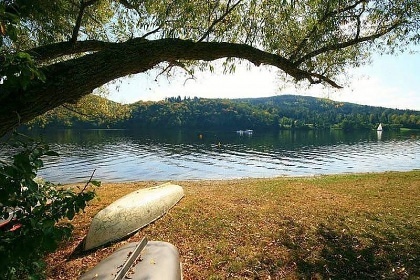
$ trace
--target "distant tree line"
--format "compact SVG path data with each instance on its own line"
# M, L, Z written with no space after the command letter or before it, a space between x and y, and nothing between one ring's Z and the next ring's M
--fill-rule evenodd
M347 130L370 129L376 128L379 123L383 124L384 129L398 129L403 128L420 129L420 112L411 110L402 110L353 104L333 101L328 99L317 98L304 96L284 95L266 98L234 99L217 99L171 97L159 102L138 102L133 104L113 106L124 113L119 119L114 115L108 120L106 114L99 118L87 118L85 114L78 117L74 112L69 112L70 117L66 117L61 110L59 114L49 114L49 121L43 123L47 126L85 128L99 127L114 128L195 128L234 129L327 129L331 128ZM119 108L126 105L124 109Z
M333 128L346 130L369 129L376 128L379 123L382 123L385 129L397 129L401 128L420 129L420 112L412 110L403 110L355 104L354 103L340 102L333 101L325 98L318 98L306 96L286 95L263 98L239 99L243 102L248 102L262 110L268 111L280 117L279 128Z

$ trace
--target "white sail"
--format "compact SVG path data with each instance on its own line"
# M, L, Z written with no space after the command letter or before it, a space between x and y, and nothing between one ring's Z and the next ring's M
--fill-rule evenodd
M382 131L383 130L381 122L377 128L377 131Z

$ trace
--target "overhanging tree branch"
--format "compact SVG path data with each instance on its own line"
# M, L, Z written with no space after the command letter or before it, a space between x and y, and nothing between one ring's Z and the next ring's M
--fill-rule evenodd
M297 80L306 79L312 83L325 82L335 87L340 87L326 76L301 70L289 60L281 56L266 52L250 46L243 44L212 42L195 42L187 40L175 39L145 40L141 38L136 38L123 43L106 43L94 41L78 42L72 48L64 43L55 44L42 47L42 51L39 55L44 58L54 56L58 54L77 54L74 50L85 51L96 51L80 57L45 66L41 69L46 75L46 83L40 81L32 83L25 91L12 92L1 101L9 105L0 107L0 136L20 123L16 120L10 117L12 111L19 114L21 123L27 122L37 116L65 103L72 103L91 92L96 88L112 80L132 74L142 73L151 69L162 62L189 61L211 61L222 58L237 58L247 60L257 66L264 64L274 66L283 71ZM62 45L66 46L65 51L58 52L57 48Z
M62 42L43 46L31 49L27 51L33 58L40 62L44 62L62 57L63 56L71 55L80 54L87 52L92 52L104 50L105 48L118 44L116 43L106 42L94 40L87 40L85 41L78 41L74 43L70 42Z
M149 49L147 52L155 53L150 57L156 57L157 63L165 61L188 60L203 60L210 61L225 57L234 57L248 60L258 66L262 64L272 65L284 71L298 80L309 77L308 73L299 69L291 62L284 57L266 52L250 46L243 44L216 42L195 42L187 40L176 39L146 40L142 38L136 38L123 43L111 43L93 40L77 42L73 44L66 42L49 45L29 50L28 53L32 54L38 61L42 61L54 59L67 55L74 55L89 52L97 52L99 56L104 56L104 53L110 53L108 60L112 59L112 55L116 59L122 58L112 53L130 49L134 52L138 51L140 53L144 50ZM148 58L142 56L136 58L134 53L128 58L134 61L141 60L146 61ZM89 54L84 57L73 60L75 61L83 61L95 55ZM51 67L57 67L66 63L64 62L52 65ZM128 51L125 55L129 56ZM160 57L157 57L158 53Z

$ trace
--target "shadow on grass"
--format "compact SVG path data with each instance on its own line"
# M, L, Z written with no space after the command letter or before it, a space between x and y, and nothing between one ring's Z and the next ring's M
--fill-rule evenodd
M420 266L418 258L419 257L420 247L416 239L416 235L418 238L418 229L410 236L399 237L390 231L385 232L380 235L381 237L370 235L360 237L349 234L345 231L340 231L323 225L318 228L317 235L317 250L311 251L310 247L305 246L293 249L293 253L297 268L297 272L301 278L314 279L411 279L420 277Z

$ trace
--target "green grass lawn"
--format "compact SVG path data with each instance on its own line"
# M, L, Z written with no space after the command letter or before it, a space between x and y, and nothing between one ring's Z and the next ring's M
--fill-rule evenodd
M345 175L297 178L252 179L217 181L197 181L173 182L184 187L186 196L166 215L127 240L86 254L79 252L76 248L86 233L90 222L95 213L117 198L138 188L157 185L157 182L143 182L119 184L106 184L98 190L98 199L92 202L84 214L78 216L74 221L75 229L73 238L62 245L61 249L48 257L48 274L51 279L74 279L126 242L139 240L146 235L149 240L159 240L171 242L180 250L184 279L271 279L391 279L420 279L420 171L411 172Z

